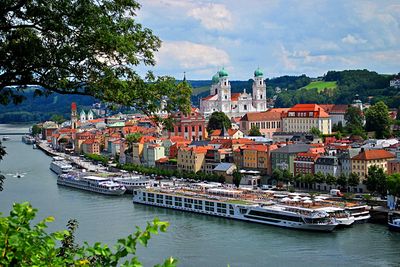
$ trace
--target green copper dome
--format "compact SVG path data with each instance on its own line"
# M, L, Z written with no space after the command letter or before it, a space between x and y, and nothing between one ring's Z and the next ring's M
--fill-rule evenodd
M223 68L219 71L218 75L219 73L219 77L228 77L228 75L227 71Z
M212 78L212 83L215 84L219 82L219 73L216 73Z
M262 77L263 75L263 73L261 69L259 68L257 68L254 72L254 76L257 77Z

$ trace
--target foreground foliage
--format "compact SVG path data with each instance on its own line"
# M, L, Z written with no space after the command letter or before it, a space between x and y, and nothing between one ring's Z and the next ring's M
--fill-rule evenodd
M139 243L146 247L152 234L158 234L159 231L165 232L169 224L155 219L150 223L147 224L146 229L142 230L137 226L136 232L123 239L119 239L117 243L112 249L106 245L98 242L91 246L85 242L83 246L77 246L74 242L74 232L78 223L74 220L70 220L68 224L68 230L59 231L50 234L45 231L48 222L54 221L54 217L48 217L33 226L30 225L36 216L37 211L27 202L20 204L14 204L13 208L8 217L0 217L0 266L118 266L133 266L138 267L142 265L136 255L137 243ZM163 264L158 266L171 267L176 266L177 260L170 257ZM130 259L126 259L127 255Z

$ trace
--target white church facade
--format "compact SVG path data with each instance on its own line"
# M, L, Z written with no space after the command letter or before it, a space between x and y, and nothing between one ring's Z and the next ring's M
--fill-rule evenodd
M212 84L210 88L210 95L200 100L200 110L206 118L216 111L222 111L229 117L240 117L249 112L259 112L267 110L266 85L263 77L263 73L258 67L254 74L254 81L252 87L252 93L247 93L245 89L242 93L231 93L231 86L229 80L229 76L226 70L223 68L212 77Z

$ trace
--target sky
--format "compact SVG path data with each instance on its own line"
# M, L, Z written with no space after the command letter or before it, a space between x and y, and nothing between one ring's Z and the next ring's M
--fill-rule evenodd
M223 67L228 71L230 80L247 80L253 77L254 70L258 67L262 69L266 78L270 78L286 75L298 75L305 74L311 77L321 76L329 70L366 69L388 74L400 73L400 0L256 0L224 0L220 1L182 0L139 0L142 6L138 13L137 21L153 31L163 42L160 50L156 53L157 65L150 69L157 75L167 75L182 79L184 71L188 80L210 80L213 75ZM139 72L150 68L141 66Z

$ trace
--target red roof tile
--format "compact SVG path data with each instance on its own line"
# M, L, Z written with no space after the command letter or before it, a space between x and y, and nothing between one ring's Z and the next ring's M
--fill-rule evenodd
M275 112L268 111L264 112L258 112L248 113L242 117L241 121L261 121L280 120L281 118L281 113Z
M360 152L360 153L352 158L354 160L369 160L384 159L395 158L395 155L385 150L381 150L368 150Z

